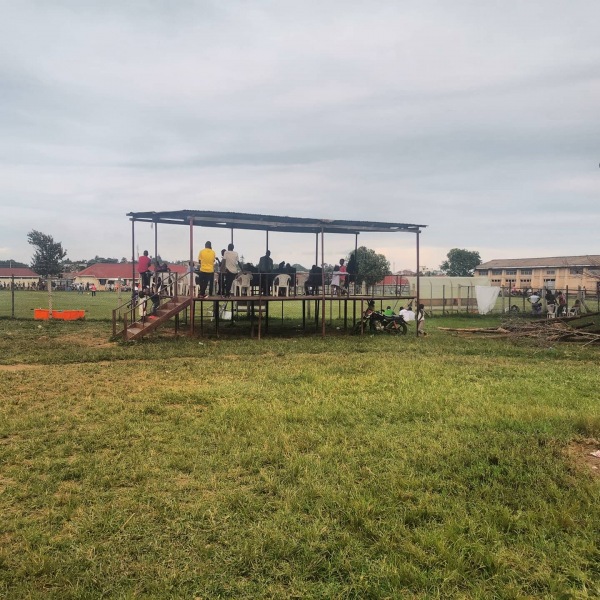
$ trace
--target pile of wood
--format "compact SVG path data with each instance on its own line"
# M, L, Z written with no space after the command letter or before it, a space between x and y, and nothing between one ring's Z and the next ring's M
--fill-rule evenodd
M600 326L598 317L600 313L596 312L574 317L566 317L550 319L539 319L533 320L511 319L503 322L499 327L483 328L439 328L440 330L456 332L462 334L484 335L496 337L523 338L532 338L543 344L551 344L564 341L574 341L583 342L585 346L600 342Z

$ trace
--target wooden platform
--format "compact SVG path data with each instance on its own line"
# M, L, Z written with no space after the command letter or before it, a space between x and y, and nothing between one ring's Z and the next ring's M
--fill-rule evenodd
M323 336L325 335L325 323L327 311L327 305L333 303L343 303L343 327L347 330L349 320L354 324L367 307L367 303L372 300L376 302L376 307L383 310L389 305L394 306L404 302L408 303L415 300L416 296L364 295L348 295L334 296L328 295L308 296L304 295L296 296L267 296L254 295L250 296L232 296L228 297L214 296L193 299L191 325L194 333L197 319L201 334L205 331L204 304L208 303L213 305L211 319L214 323L214 329L217 334L223 322L229 323L230 319L224 320L221 316L224 310L230 311L234 315L240 312L246 313L254 323L250 333L259 338L268 332L269 326L269 307L274 303L281 303L298 302L302 303L302 327L304 331L308 330L308 318L316 333L320 329ZM307 306L314 304L314 311L307 311ZM243 305L242 311L239 310L239 305ZM200 315L198 320L195 315ZM195 307L199 304L199 310Z

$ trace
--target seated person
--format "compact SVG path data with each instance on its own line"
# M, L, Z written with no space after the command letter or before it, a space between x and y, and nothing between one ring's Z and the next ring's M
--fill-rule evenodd
M569 311L569 315L572 316L578 316L581 312L581 304L579 299L576 299L573 305Z
M317 295L319 288L322 284L322 269L316 265L312 265L308 278L305 284L305 295Z
M399 313L404 319L405 322L415 321L415 314L411 307L406 308L406 310L403 306L399 312Z

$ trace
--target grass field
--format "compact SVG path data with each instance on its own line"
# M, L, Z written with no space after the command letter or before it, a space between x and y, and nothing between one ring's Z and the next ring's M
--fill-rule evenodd
M478 338L463 339L436 328L474 323L457 317L427 320L427 338L349 335L227 340L174 337L171 330L135 344L111 343L108 321L56 322L0 319L0 598L173 598L600 598L600 461L588 455L600 446L598 349L566 344L553 347ZM489 316L475 321L483 326L498 322Z

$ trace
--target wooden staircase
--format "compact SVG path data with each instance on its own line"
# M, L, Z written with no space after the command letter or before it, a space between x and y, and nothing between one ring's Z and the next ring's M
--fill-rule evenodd
M157 329L161 325L175 316L188 307L189 307L192 301L189 297L182 298L178 297L174 297L160 305L155 315L146 317L144 322L136 321L130 324L123 333L123 337L127 341L138 339Z

